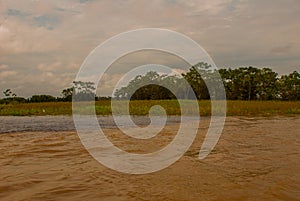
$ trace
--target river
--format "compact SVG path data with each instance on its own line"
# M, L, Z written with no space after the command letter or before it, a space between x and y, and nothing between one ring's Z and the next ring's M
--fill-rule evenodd
M138 175L125 174L109 169L93 159L83 147L75 131L72 117L64 116L46 116L44 117L0 117L0 147L1 151L0 160L0 200L21 200L99 200L103 201L114 200L118 201L133 200L177 201L190 200L202 201L211 200L221 201L246 200L281 200L292 201L300 200L300 117L227 117L222 135L216 147L208 157L202 160L198 159L199 150L209 124L209 118L202 118L197 137L192 145L182 158L168 168L150 174ZM112 122L112 118L108 116L98 117L107 137L113 141L115 145L129 152L147 152L163 148L174 136L178 129L179 123L178 117L170 118L161 135L154 139L146 142L137 143L131 139L124 137ZM136 117L135 121L142 126L149 124L148 118Z

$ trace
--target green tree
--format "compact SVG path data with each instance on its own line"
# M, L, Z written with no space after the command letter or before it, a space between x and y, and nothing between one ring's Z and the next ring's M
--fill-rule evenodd
M282 100L300 100L300 73L299 73L296 71L294 71L294 72L288 75L283 75L279 80L279 84L280 94L279 94Z
M143 75L139 75L130 81L127 86L116 90L114 94L117 98L122 99L127 99L131 98L132 100L143 99L152 100L157 99L155 100L164 99L174 99L176 94L179 93L177 87L176 87L178 83L181 78L174 76L160 75L156 72L151 71Z
M72 101L72 97L74 92L74 87L68 87L70 88L63 89L63 91L61 93L63 97L62 98L63 101Z
M73 86L65 89L61 92L63 101L72 101L73 98L76 101L88 101L95 100L96 96L96 92L95 91L96 89L93 82L74 81L73 82Z
M223 80L223 82L226 92L227 99L236 100L253 100L257 99L257 87L256 78L257 74L259 71L258 69L250 66L251 67L241 67L237 69L230 69L226 70L226 69L219 70L219 72Z
M57 99L54 97L50 95L33 95L29 100L29 102L55 102Z
M272 71L271 69L267 68L262 68L264 69L260 69L255 77L256 86L257 98L260 100L273 100L278 98L279 91L278 88L278 74Z
M25 98L21 97L17 97L16 93L13 93L11 89L5 89L7 90L3 91L3 93L5 96L5 98L1 100L0 99L0 104L18 103L24 103L28 101Z
M272 100L278 98L278 74L272 71L271 69L267 68L260 69L256 68L249 66L251 67L241 67L233 70L229 68L230 69L220 69L219 72L223 80L223 83L226 91L227 99L234 100L238 99L239 100Z
M183 74L184 79L186 79L188 83L189 83L195 94L198 100L199 99L210 99L209 92L206 86L206 82L210 79L211 73L213 73L209 64L202 62L199 63L191 67L187 73Z
M180 98L189 99L193 98L193 93L195 93L197 99L222 98L222 93L219 98L220 81L222 81L225 88L227 100L273 100L277 99L288 100L300 100L300 74L296 71L288 75L284 75L279 79L277 73L268 68L259 69L251 66L247 67L242 67L234 69L221 69L217 71L212 69L210 65L206 63L200 62L190 68L188 72L182 74L182 77L174 76L160 75L155 72L148 72L145 76L139 75L130 81L128 85L117 90L114 95L119 98L123 98L127 99L133 96L133 99L168 99L177 97ZM159 84L166 87L154 86ZM209 86L211 90L207 90ZM173 95L170 91L174 92Z
M73 100L78 101L90 101L95 100L96 94L95 89L96 91L96 89L94 85L96 85L92 82L74 81L73 82L73 89L74 87L73 94Z
M158 85L151 84L142 87L136 90L132 96L131 95L131 100L155 100L170 99L174 99L176 98L174 94L168 89L162 86Z

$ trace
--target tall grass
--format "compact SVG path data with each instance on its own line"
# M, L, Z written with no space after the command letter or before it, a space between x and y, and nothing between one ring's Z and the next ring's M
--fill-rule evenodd
M227 116L257 116L296 115L300 115L300 101L289 102L277 101L227 101ZM0 105L0 116L21 116L44 115L72 115L72 102L51 102L49 103L32 103L14 104ZM129 110L131 115L147 115L151 107L155 105L159 105L163 107L168 115L181 115L179 104L178 100L136 100L129 103L130 107ZM95 106L96 114L101 115L112 115L111 104L110 100L96 101ZM210 101L206 100L198 101L201 116L209 116L211 113L211 106ZM198 113L197 109L192 106L188 100L184 100L180 102L189 114L196 114ZM125 101L116 101L117 109L117 114L124 114L126 110ZM154 114L163 114L161 110L154 110ZM92 109L83 107L79 109L83 111L88 110Z
M72 113L72 103L70 102L50 102L46 103L27 103L0 105L0 115L3 116L9 116L7 115L14 116L21 116L42 115L71 115Z

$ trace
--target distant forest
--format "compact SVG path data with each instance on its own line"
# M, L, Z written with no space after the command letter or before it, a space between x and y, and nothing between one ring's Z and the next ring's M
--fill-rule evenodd
M300 73L295 71L287 75L280 76L269 68L242 67L234 69L220 69L216 72L212 70L208 64L201 62L190 68L188 72L181 74L181 76L175 75L162 75L156 72L151 71L143 75L138 75L126 86L116 90L114 94L114 98L119 99L144 100L176 99L177 96L180 99L192 99L194 93L198 100L210 99L209 92L205 84L212 81L214 82L218 79L217 72L221 75L221 83L223 82L226 93L227 100L274 100L293 101L300 100ZM72 99L81 101L88 100L108 100L112 97L97 97L95 93L96 89L94 83L88 82L74 81L73 86L62 90L61 97L54 97L50 95L34 95L27 99L17 96L10 88L4 91L5 98L0 99L0 104L35 102L49 102L72 101Z
M148 72L145 76L140 75L131 80L128 85L117 90L114 95L120 99L143 100L176 99L176 95L180 99L189 99L193 98L192 94L193 92L198 100L210 99L209 92L205 84L209 82L217 83L218 76L216 76L216 71L211 70L211 66L201 62L191 67L188 72L182 74L182 76L175 76L161 75L156 72ZM220 69L218 72L222 79L219 83L223 82L226 93L227 100L282 100L289 101L300 100L300 73L296 71L290 74L279 77L277 73L268 68L259 69L254 67L242 67L235 69Z

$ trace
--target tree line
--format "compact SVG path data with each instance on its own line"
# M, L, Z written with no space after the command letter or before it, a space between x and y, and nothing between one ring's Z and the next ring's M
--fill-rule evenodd
M212 70L211 66L206 63L200 62L190 68L188 72L181 74L181 76L171 75L161 75L156 72L149 72L145 75L139 75L130 81L128 85L117 90L114 94L118 99L145 100L162 99L175 99L176 97L180 99L191 99L196 96L197 100L210 99L209 91L206 84L209 83L216 83L217 88L218 79L224 86L226 94L226 98L229 100L278 100L291 101L300 100L300 73L295 71L287 75L280 76L275 72L268 68L242 67L234 69L228 68L229 69Z
M300 73L295 71L287 75L280 76L269 68L242 67L234 69L229 68L216 70L212 70L211 66L206 63L200 62L190 68L188 72L180 74L182 76L161 74L151 71L143 75L138 75L128 83L128 85L116 90L114 94L114 98L119 99L144 100L178 99L192 99L196 98L199 100L211 99L206 83L223 83L227 100L276 100L291 101L300 100ZM38 102L54 102L71 101L110 100L112 97L100 97L96 96L96 88L93 82L74 81L72 86L62 90L60 98L49 95L34 95L29 98L18 97L10 88L2 92L6 97L0 100L0 104Z
M4 97L6 98L0 99L0 104L19 103L27 103L48 102L70 102L73 100L83 101L100 100L108 100L111 98L109 97L100 97L96 96L95 91L96 90L95 86L93 82L73 81L72 86L68 88L63 89L60 97L56 97L49 95L41 94L43 95L32 95L31 97L27 98L19 97L14 93L13 93L11 89L7 89L2 93L6 96Z

